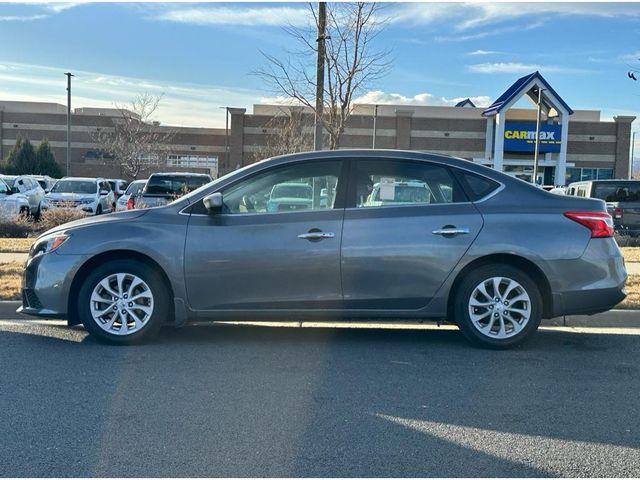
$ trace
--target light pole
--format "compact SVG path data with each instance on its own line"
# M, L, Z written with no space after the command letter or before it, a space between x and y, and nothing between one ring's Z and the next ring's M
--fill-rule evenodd
M532 181L535 186L537 183L538 160L539 152L539 140L540 134L541 112L541 107L542 93L545 89L539 88L538 97L537 107L536 128L535 140L534 155L534 161L533 176Z
M220 109L225 109L225 150L223 170L223 174L227 174L227 168L229 164L229 143L228 139L229 129L229 106L220 107Z
M628 178L632 180L632 175L634 156L635 142L635 138L636 132L633 132L632 136L631 147L630 163L629 167Z
M74 75L69 72L64 73L67 77L67 140L66 163L66 176L69 176L70 172L71 141L71 79Z
M376 147L377 126L377 124L378 104L377 106L377 103L374 107L373 126L373 135L372 148L375 149Z

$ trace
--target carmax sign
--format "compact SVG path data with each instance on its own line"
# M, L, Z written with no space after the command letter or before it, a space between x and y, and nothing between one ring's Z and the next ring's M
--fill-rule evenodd
M536 124L532 122L506 122L505 126L504 143L504 152L534 152L535 148L535 144ZM540 134L539 149L540 153L555 153L560 152L561 138L561 125L555 124L540 124Z

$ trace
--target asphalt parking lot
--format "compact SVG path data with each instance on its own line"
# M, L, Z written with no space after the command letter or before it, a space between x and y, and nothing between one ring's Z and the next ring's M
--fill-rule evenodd
M622 334L586 333L547 328L521 349L500 352L472 349L455 329L399 330L201 326L165 330L153 344L134 347L108 347L95 342L80 328L69 329L56 322L0 320L0 476L533 476L640 476L640 330L630 330Z

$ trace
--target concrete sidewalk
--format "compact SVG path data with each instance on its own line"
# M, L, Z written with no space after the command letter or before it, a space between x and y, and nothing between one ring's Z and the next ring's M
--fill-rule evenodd
M584 315L575 315L550 319L546 319L542 321L542 326L573 327L612 328L640 328L640 310L625 310L617 309L603 313L590 316ZM27 320L33 320L37 318L16 313L16 309L22 304L18 301L0 301L0 320L12 320L16 319ZM367 323L390 327L397 326L399 328L411 326L415 327L434 324L436 322L404 322L382 321L368 322Z
M0 253L0 264L3 264L17 262L22 264L26 261L28 254L26 253Z

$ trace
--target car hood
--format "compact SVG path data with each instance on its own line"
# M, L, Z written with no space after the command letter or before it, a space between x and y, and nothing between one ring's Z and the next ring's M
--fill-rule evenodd
M126 211L104 215L87 217L60 225L43 233L40 237L64 231L69 231L90 226L96 224L127 221L140 217L148 213L148 210L130 210Z
M19 193L14 193L16 194L6 195L0 195L0 202L11 203L27 204L28 202L28 197L24 195Z
M67 193L49 193L45 195L45 199L52 200L68 200L70 201L88 199L95 200L96 196L91 194Z

